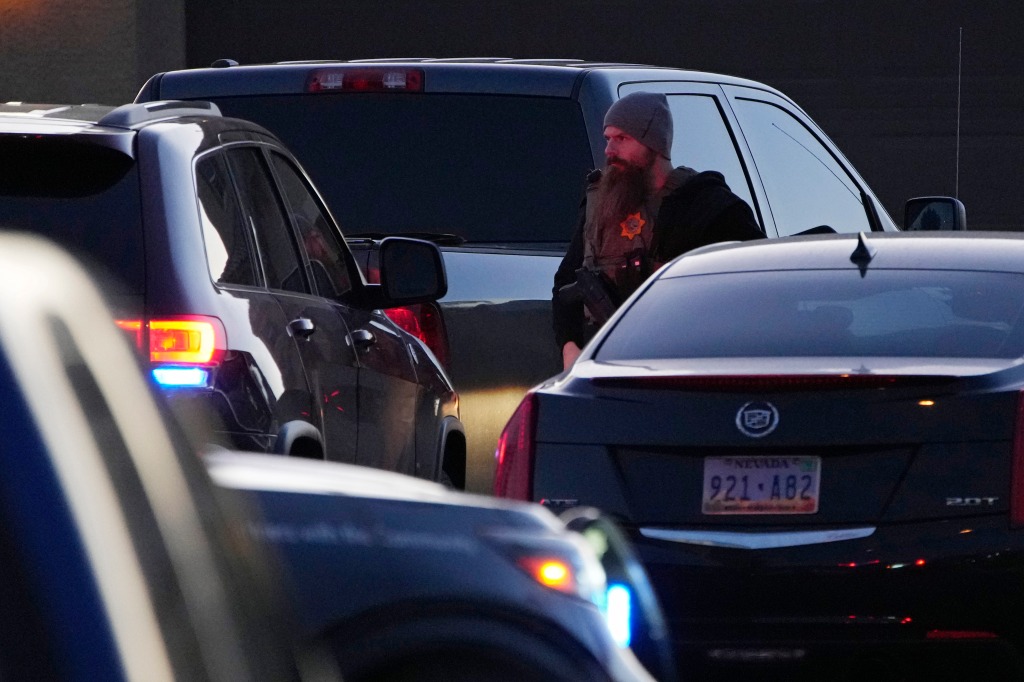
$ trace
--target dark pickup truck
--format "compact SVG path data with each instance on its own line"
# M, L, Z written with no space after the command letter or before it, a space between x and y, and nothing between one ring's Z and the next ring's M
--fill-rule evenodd
M675 124L673 163L722 172L733 191L748 201L769 238L818 229L848 232L898 229L862 178L809 116L782 92L748 79L670 68L564 60L459 59L325 61L241 66L221 59L211 67L154 74L142 88L137 100L201 99L215 102L226 115L254 120L279 135L298 156L322 192L354 250L370 260L375 239L394 234L430 237L442 247L450 287L438 311L427 308L398 312L434 344L436 354L447 357L450 376L459 395L467 439L467 490L490 491L494 468L493 452L501 429L528 388L561 370L560 354L554 343L550 310L553 275L570 240L587 172L604 165L603 115L612 102L630 92L642 90L666 92Z

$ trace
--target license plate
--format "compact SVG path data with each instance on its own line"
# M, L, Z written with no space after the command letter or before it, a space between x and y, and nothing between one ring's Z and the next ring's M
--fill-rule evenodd
M734 457L708 457L704 461L702 512L708 514L812 514L818 511L821 463L820 456L738 456Z

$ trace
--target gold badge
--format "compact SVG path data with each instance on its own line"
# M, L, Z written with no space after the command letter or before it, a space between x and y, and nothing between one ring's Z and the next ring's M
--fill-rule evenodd
M620 236L625 237L631 240L640 233L643 226L647 223L641 216L640 212L628 215L625 220L620 223L622 230Z

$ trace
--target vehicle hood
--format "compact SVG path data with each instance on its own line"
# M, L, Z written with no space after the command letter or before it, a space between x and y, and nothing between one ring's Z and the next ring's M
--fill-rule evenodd
M495 498L452 490L440 484L397 473L357 465L217 449L203 453L203 458L209 474L220 487L257 492L279 492L411 502L443 504L484 509L513 509L519 512L537 512L546 517L553 516L546 510L536 505L526 505Z

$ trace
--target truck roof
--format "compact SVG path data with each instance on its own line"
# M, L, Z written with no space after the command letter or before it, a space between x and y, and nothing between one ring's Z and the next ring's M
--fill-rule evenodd
M208 68L165 72L153 76L143 89L156 99L190 98L197 91L208 97L229 96L236 94L256 95L301 93L307 91L307 77L312 70L402 69L419 69L424 75L423 92L478 93L573 97L583 79L589 76L612 86L633 81L695 81L747 86L782 94L756 81L721 74L652 65L561 59L459 58L440 59L423 58L356 60L317 60L241 65L232 60L219 60Z

